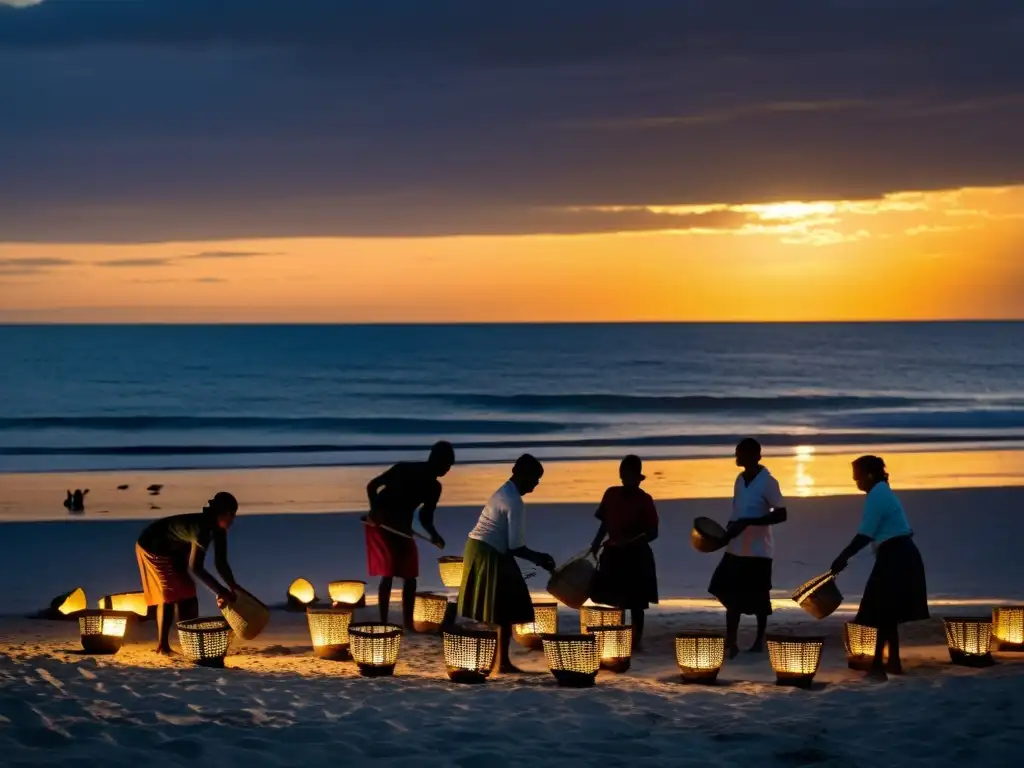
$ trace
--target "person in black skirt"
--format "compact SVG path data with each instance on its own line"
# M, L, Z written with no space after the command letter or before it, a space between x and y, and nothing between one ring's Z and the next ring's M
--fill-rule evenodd
M757 620L757 637L750 651L755 653L763 652L768 617L771 613L772 566L774 551L772 526L787 521L787 512L779 484L767 469L761 465L761 445L753 438L745 438L736 447L736 464L743 468L734 485L733 509L727 528L728 548L712 577L708 590L727 610L726 652L731 660L739 654L737 641L740 618L742 614L755 615Z
M630 610L633 629L633 652L641 651L644 628L644 612L652 603L658 603L658 593L655 560L650 545L658 536L659 519L653 498L639 487L645 477L642 472L642 463L639 457L630 454L621 461L619 470L621 485L608 488L595 515L601 523L590 550L595 554L601 549L599 567L590 598L596 603Z
M871 543L875 551L875 563L864 590L855 624L877 628L877 637L874 660L869 675L884 680L887 674L903 674L899 648L898 624L929 619L925 571L922 557L912 538L913 534L901 503L890 487L884 461L876 456L864 456L853 462L853 476L858 488L867 494L862 520L855 537L832 564L832 572L838 574L847 567L849 559ZM888 663L883 664L886 645L889 651Z

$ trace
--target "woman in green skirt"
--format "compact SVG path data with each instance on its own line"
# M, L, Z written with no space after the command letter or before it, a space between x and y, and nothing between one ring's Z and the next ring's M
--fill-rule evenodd
M525 543L525 507L523 498L537 487L543 474L542 464L530 454L524 454L515 462L511 478L490 497L465 545L463 575L458 606L461 617L499 626L500 639L498 663L500 673L512 674L521 672L510 661L509 650L513 624L533 622L534 614L531 597L515 558L521 558L551 572L556 564L550 555L529 549Z

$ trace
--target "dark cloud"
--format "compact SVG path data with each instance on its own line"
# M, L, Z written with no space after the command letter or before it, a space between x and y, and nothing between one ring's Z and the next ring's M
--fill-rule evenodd
M11 276L19 276L30 275L48 272L55 268L74 265L74 261L62 258L46 257L24 257L20 258L0 258L0 275Z
M8 240L153 240L207 237L595 232L660 226L663 220L644 212L580 215L572 207L868 197L899 190L1016 183L1024 180L1024 55L1024 4L1016 0L528 0L518 2L274 0L48 0L28 9L0 9L0 104L11 105L0 122L0 232Z

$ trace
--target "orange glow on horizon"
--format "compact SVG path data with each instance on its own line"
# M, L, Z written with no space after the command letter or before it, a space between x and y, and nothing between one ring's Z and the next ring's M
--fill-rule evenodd
M731 229L678 229L608 234L414 238L329 238L117 245L0 243L0 322L482 322L589 321L795 321L895 319L1024 318L1024 260L1018 250L1024 231L1024 186L891 194L875 200L799 201L648 208L654 212L679 215L681 228L692 211L731 211L741 222Z

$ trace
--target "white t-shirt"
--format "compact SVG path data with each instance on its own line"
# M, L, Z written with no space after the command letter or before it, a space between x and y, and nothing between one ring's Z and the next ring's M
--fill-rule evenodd
M778 482L767 469L762 469L756 477L747 485L741 472L737 478L734 488L733 507L730 522L742 519L760 518L774 510L786 506ZM772 526L749 526L737 537L730 541L727 551L734 555L752 557L773 558L774 552Z
M862 520L857 533L872 538L874 547L890 539L911 534L911 529L904 510L901 503L887 482L878 482L868 493L865 500Z
M502 554L525 546L525 503L514 483L510 480L493 494L483 509L476 525L470 533L469 538L484 542Z

